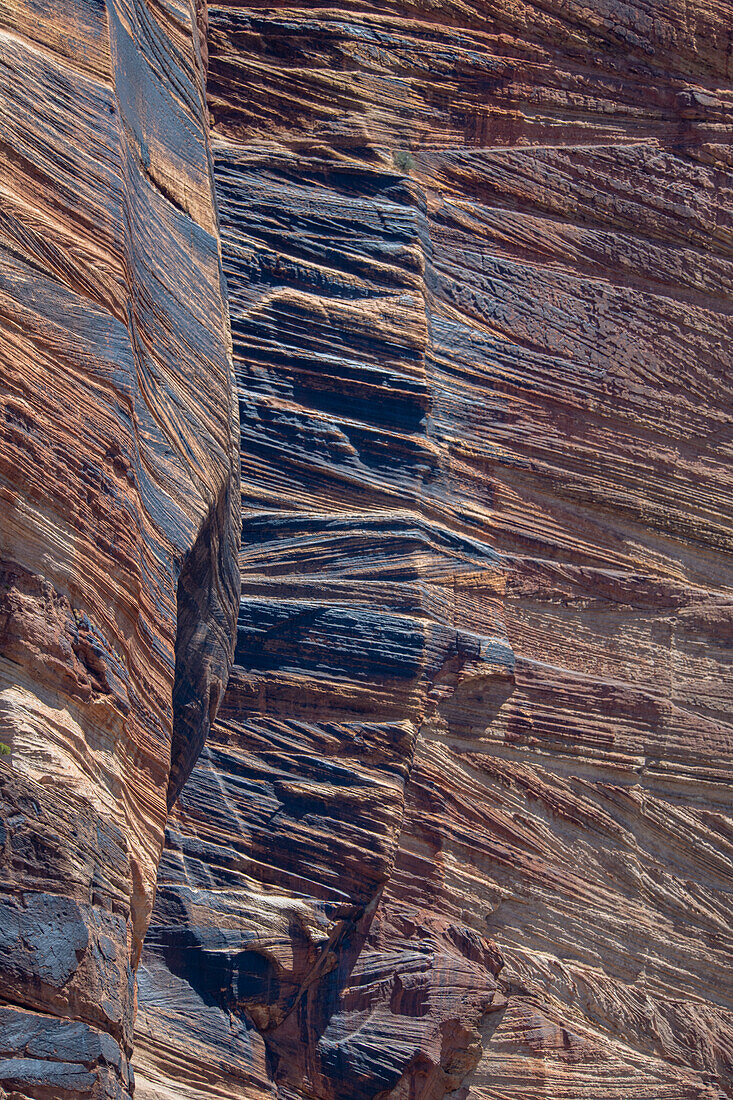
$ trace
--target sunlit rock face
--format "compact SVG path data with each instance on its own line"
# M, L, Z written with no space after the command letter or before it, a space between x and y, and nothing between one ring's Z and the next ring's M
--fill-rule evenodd
M3 5L0 21L0 741L12 751L0 759L0 1097L129 1097L135 968L149 919L168 806L196 758L229 670L237 597L238 461L227 313L222 284L198 34L188 8L144 3L21 2Z
M657 4L401 4L287 7L129 0L12 0L0 10L0 734L0 758L0 1100L132 1100L133 1016L137 1100L722 1100L733 1095L730 987L733 827L731 796L731 381L733 8L703 0Z
M216 188L241 417L242 491L241 600L234 670L212 735L173 812L140 976L136 1067L142 1100L277 1096L285 1100L718 1100L733 1095L729 965L731 940L730 657L733 614L731 567L731 7L698 0L646 6L596 3L262 7L233 4L208 7L208 78Z

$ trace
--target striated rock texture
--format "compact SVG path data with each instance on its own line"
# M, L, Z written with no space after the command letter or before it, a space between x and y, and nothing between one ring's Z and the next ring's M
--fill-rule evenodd
M728 3L424 3L284 6L226 2L207 7L208 90L218 207L241 416L242 488L241 598L234 670L213 732L173 812L140 977L135 1063L141 1100L276 1096L290 1100L718 1100L733 1096L732 936L731 661L733 602L731 562L732 8Z
M198 34L188 5L122 0L98 4L13 0L0 9L0 739L12 752L0 760L0 1096L13 1098L130 1097L135 968L150 914L167 810L196 758L229 670L237 598L238 464L228 322L222 282Z
M426 3L291 6L142 0L12 0L0 10L0 738L13 752L0 760L0 1100L129 1099L137 963L136 1098L144 1100L711 1100L733 1097L731 699L733 604L731 536L733 205L733 6L712 0Z

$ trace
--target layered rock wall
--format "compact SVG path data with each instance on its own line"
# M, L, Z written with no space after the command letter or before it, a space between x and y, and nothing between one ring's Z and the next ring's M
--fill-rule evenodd
M12 751L0 765L0 1095L18 1097L129 1096L135 968L151 910L168 803L184 780L207 732L209 713L228 677L237 594L238 463L227 313L222 283L198 37L188 8L144 3L68 4L6 4L0 15L0 738ZM186 583L195 565L196 593Z
M274 5L54 4L0 12L2 114L2 447L0 451L0 739L13 747L10 765L1 760L0 1093L15 1097L129 1096L133 982L169 809L154 911L139 970L135 1059L138 1100L279 1097L283 1100L716 1100L733 1095L731 1004L725 975L731 952L731 308L731 6L706 0L651 5L554 3ZM235 663L210 738L200 749L226 679L237 600ZM231 401L232 351L242 429Z
M731 1005L721 974L730 950L730 682L731 172L729 7L700 3L644 9L602 2L592 5L349 5L340 9L227 4L208 7L209 106L242 425L242 589L236 662L219 721L173 815L141 980L138 1051L142 1097L262 1096L415 1100L459 1097L711 1100L731 1095Z

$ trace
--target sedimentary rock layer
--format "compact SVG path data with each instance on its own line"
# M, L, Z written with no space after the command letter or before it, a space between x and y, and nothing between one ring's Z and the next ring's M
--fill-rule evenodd
M714 1100L733 1095L730 993L722 977L731 949L730 655L731 251L730 5L699 1L645 7L600 0L592 4L217 5L208 7L209 103L242 426L242 585L236 663L219 720L173 815L140 983L139 1096L223 1096L496 1100Z
M12 750L0 773L0 1093L15 1097L129 1096L135 967L149 918L168 805L193 765L229 669L237 595L238 464L227 311L223 295L198 34L187 6L137 2L32 4L20 1L0 11L0 740Z
M0 740L13 750L0 772L0 1098L130 1097L134 972L147 926L166 817L175 800L139 982L136 1066L141 1100L276 1096L317 1100L719 1100L733 1095L731 1001L725 976L731 953L731 553L732 11L728 3L415 3L296 7L111 0L105 5L15 0L0 15ZM198 756L228 672L237 606L235 666L210 739ZM230 320L242 432L232 399Z

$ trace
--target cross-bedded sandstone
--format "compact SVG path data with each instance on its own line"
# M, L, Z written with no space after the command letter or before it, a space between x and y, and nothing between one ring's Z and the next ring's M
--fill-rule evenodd
M0 1094L15 1097L130 1096L134 973L149 918L168 807L199 751L228 672L236 604L237 461L227 313L222 287L201 66L186 7L123 2L106 5L19 2L0 11L0 738L12 751L2 762L0 856Z
M0 741L13 745L11 768L1 762L0 1089L15 1097L129 1096L134 964L147 922L166 812L173 805L139 980L135 1062L140 1100L277 1097L300 1100L716 1100L733 1095L731 1002L725 975L731 952L731 309L731 5L723 2L364 3L313 5L110 3L102 7L57 1L0 12L3 183L0 219L3 387L0 462ZM236 520L228 323L239 399L242 521L238 576L232 570ZM236 661L210 738L197 755L224 682L237 595ZM209 156L204 81L213 131Z
M219 4L208 9L209 106L242 423L243 549L238 655L220 721L175 813L164 861L140 1018L145 1097L224 1094L435 1100L439 1097L715 1099L730 1094L731 1014L720 974L730 947L730 556L730 13L727 4L620 5L352 3L338 8ZM233 1020L239 1032L236 1065L225 1051ZM411 724L406 739L390 735L384 719ZM186 991L187 1017L167 990Z

